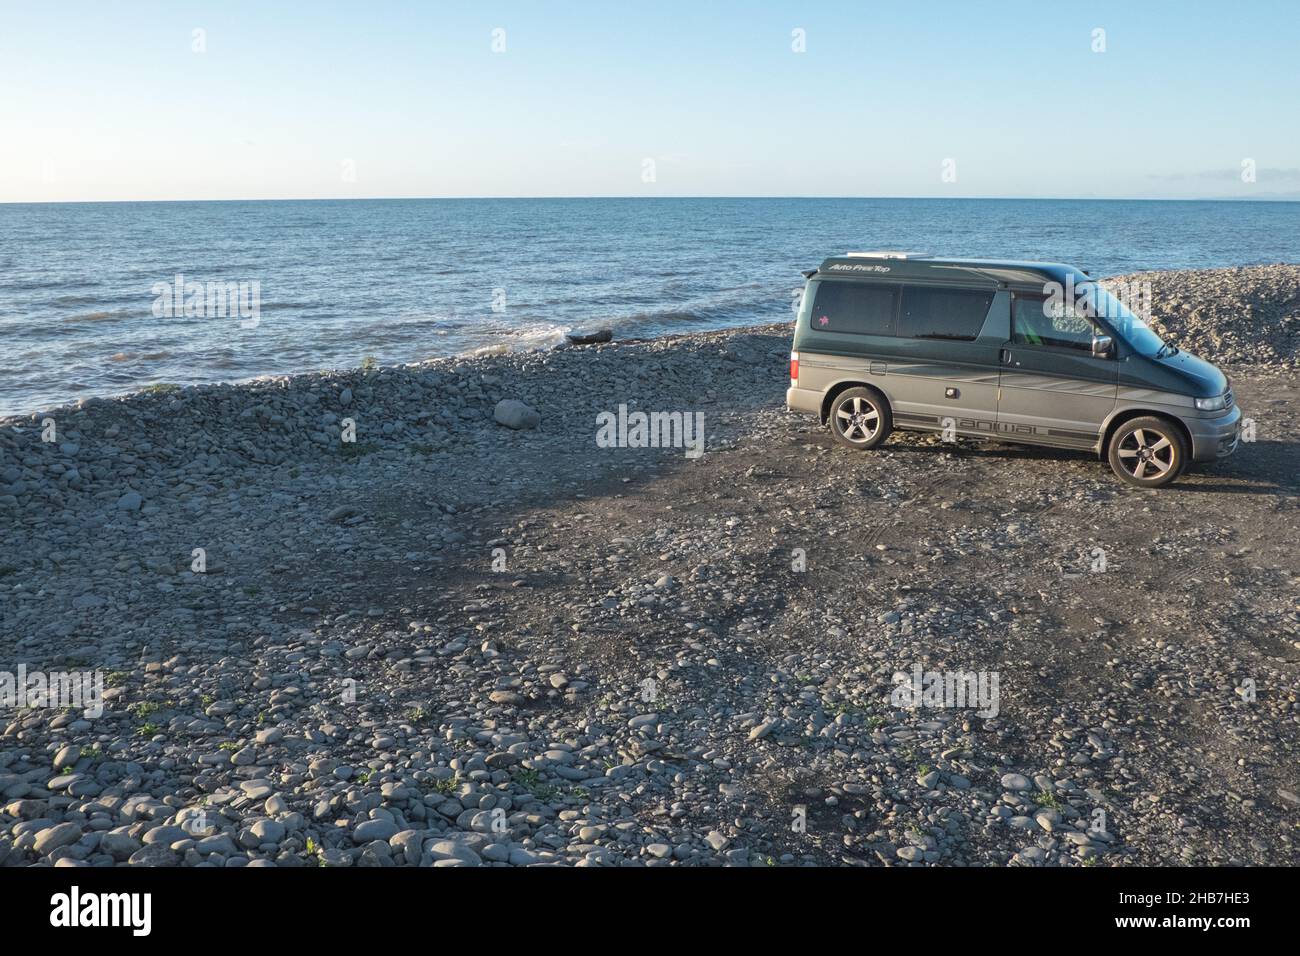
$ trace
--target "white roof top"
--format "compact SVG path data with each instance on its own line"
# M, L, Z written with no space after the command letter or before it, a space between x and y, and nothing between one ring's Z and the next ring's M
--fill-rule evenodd
M900 260L930 258L929 254L924 254L911 252L881 250L883 251L850 252L846 253L846 257L859 258L888 259L902 259Z

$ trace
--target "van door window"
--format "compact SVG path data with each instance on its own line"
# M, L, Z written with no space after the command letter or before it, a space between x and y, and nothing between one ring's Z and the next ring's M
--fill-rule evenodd
M904 287L899 322L899 335L907 337L968 341L974 341L981 330L994 296L994 291L968 290L915 287Z
M812 309L809 314L809 325L814 331L851 333L874 335L894 335L893 326L896 292L892 286L840 281L822 281L818 285Z
M1016 344L1075 349L1091 353L1094 335L1101 333L1090 318L1070 305L1044 297L1016 294L1013 304L1013 339Z

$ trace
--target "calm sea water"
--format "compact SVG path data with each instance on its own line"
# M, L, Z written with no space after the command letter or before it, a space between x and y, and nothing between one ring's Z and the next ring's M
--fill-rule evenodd
M1065 261L1101 275L1148 269L1222 266L1300 260L1300 203L989 200L714 199L539 199L47 204L0 205L0 415L29 412L86 396L119 394L158 382L236 381L261 375L355 366L370 356L383 365L476 350L550 347L568 330L612 327L619 338L787 320L800 271L851 249L891 248L955 255ZM155 316L155 283L171 283L178 272L191 281L260 282L260 315L256 328L243 328L236 318Z

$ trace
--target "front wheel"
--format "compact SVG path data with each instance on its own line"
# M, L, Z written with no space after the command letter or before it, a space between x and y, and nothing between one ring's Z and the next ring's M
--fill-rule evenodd
M1114 432L1109 443L1108 459L1115 474L1130 485L1149 488L1161 487L1175 480L1184 470L1188 456L1186 444L1178 428L1167 420L1154 417L1140 417L1125 423Z
M834 437L840 443L856 450L867 450L875 447L885 440L892 428L891 416L888 405L879 394L869 389L860 387L847 390L836 397L830 411L829 420Z

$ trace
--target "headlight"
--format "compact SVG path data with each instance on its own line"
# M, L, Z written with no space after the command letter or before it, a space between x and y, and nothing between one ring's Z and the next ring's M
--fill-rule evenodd
M1205 411L1221 410L1226 407L1226 394L1210 398L1195 398L1195 404L1197 409Z

